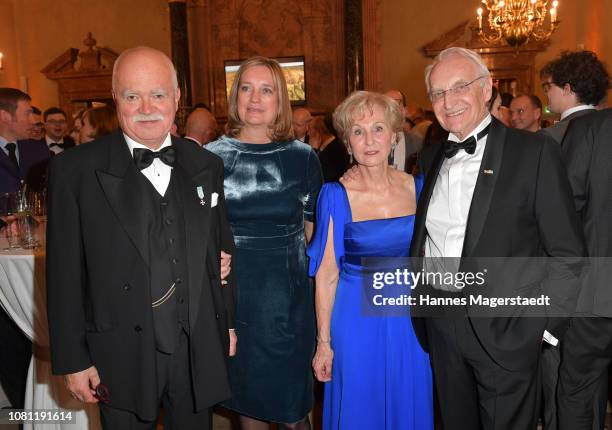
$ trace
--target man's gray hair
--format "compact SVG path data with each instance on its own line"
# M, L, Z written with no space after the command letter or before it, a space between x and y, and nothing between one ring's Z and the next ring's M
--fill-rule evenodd
M122 58L136 50L149 49L153 51L158 51L152 48L144 47L134 47L136 48L131 48L124 51L118 56L113 65L112 78L112 89L115 93L116 85L116 80L117 70ZM164 54L160 51L157 52L165 56L171 69L171 73L172 81L174 89L178 89L178 83L177 72L175 67L171 60Z
M490 72L484 62L481 56L475 51L460 47L451 47L440 52L434 59L432 63L425 68L425 82L428 93L430 90L430 84L429 80L432 69L439 63L451 56L460 56L473 62L477 67L480 73L479 76L487 77L490 76Z

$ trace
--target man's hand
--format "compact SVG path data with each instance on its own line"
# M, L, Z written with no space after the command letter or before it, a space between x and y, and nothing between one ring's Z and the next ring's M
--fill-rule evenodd
M74 398L85 403L97 403L98 401L94 396L96 387L101 383L97 369L93 366L90 367L80 372L65 375L64 378L65 386Z
M358 179L361 177L361 173L358 166L353 166L343 174L344 175L340 178L340 182L344 184L349 183Z
M221 264L220 268L221 282L223 285L227 284L226 278L227 278L230 273L231 269L231 261L232 255L228 254L223 251L221 251Z
M234 329L229 329L229 356L232 357L236 354L237 342L237 337Z

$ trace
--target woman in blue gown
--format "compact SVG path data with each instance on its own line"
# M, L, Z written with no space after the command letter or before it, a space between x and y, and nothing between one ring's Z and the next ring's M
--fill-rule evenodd
M413 331L407 299L411 287L394 279L382 288L379 281L375 289L371 273L384 268L394 273L399 260L388 259L382 262L380 257L408 257L417 199L423 184L422 177L413 177L389 167L388 156L397 133L401 132L403 119L399 106L388 97L375 93L357 92L346 99L334 112L335 127L348 144L358 165L354 178L344 184L328 183L321 189L317 205L316 232L308 251L310 258L310 276L316 275L317 348L313 364L315 376L325 383L323 430L424 430L433 429L432 378L428 355L423 351ZM383 297L404 304L383 305ZM372 263L381 267L370 269Z

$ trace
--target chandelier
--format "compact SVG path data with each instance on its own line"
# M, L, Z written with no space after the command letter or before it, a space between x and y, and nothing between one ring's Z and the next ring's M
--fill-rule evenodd
M478 30L477 34L486 44L495 44L504 40L511 46L516 48L528 42L530 38L538 41L548 39L556 29L559 23L557 16L558 1L554 0L548 10L548 0L482 0L483 7L477 9ZM487 25L483 26L483 8L487 10Z

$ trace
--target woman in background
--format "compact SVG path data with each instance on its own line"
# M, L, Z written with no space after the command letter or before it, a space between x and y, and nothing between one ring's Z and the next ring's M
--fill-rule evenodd
M105 105L91 108L85 111L81 118L81 123L82 123L79 134L79 144L87 143L99 137L110 134L119 127L115 109L111 106Z
M227 134L207 145L207 149L222 157L225 167L225 193L228 217L232 227L236 245L233 270L237 278L236 332L238 339L237 355L228 361L233 397L222 405L239 413L242 430L267 429L270 422L277 422L280 429L311 429L308 414L313 404L313 384L310 361L314 353L315 340L314 295L312 285L307 275L305 246L313 231L314 206L322 180L320 167L316 154L308 145L293 139L291 128L291 109L283 72L276 61L261 57L253 57L241 65L232 84L228 104Z

